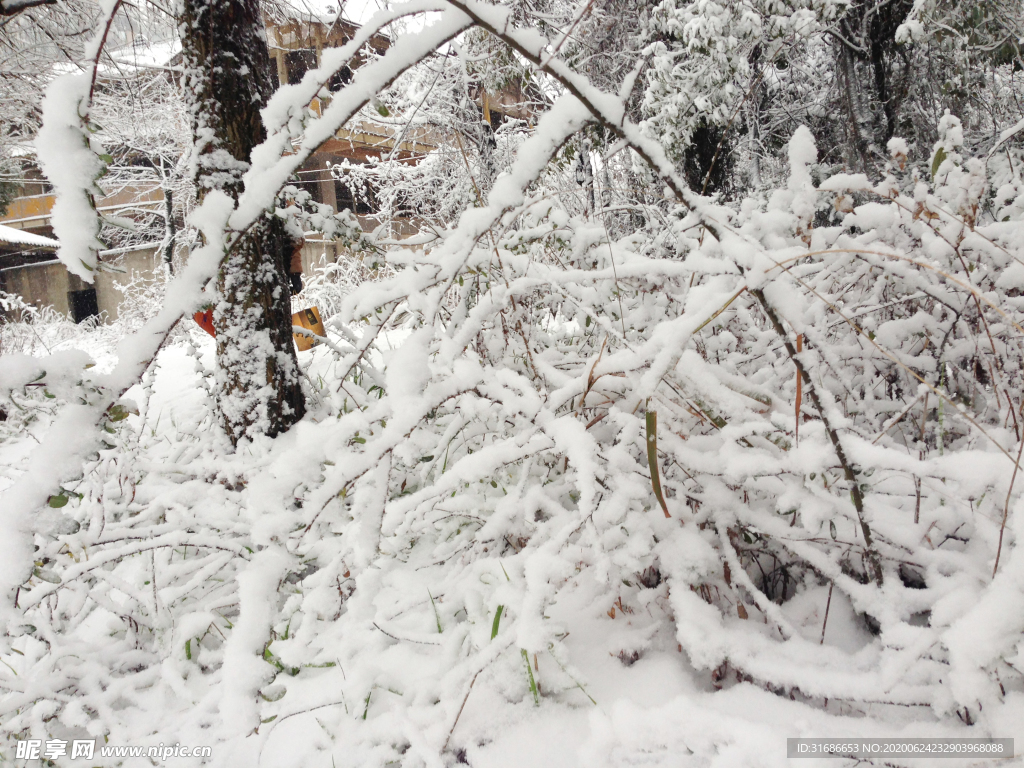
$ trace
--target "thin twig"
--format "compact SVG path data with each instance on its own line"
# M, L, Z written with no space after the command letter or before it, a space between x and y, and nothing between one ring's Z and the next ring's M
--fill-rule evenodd
M114 19L122 3L122 0L117 0L107 19L92 65L92 72L89 92L86 104L86 116L91 107L98 73L99 64L99 60L104 48L106 41L108 35Z
M442 752L446 750L450 741L451 737L463 711L476 679L483 670L483 669L477 671L477 672L472 679L470 685L462 702L456 717L450 729L447 737L442 748Z
M798 358L794 345L790 341L777 312L767 299L761 289L751 289L750 293L756 298L781 339L790 358L795 364L807 390L809 398L814 406L834 448L850 487L850 493L858 518L865 543L867 558L872 570L874 579L880 588L883 584L883 574L878 554L875 548L870 528L864 517L864 497L859 483L858 472L849 461L837 431L833 427L810 376Z
M1010 501L1015 481L1020 465L1021 458L1024 453L1024 440L1021 440L1021 444L1019 449L1017 458L1004 506L1004 512L1001 523L997 551L997 555L993 570L993 578L995 578L1000 560L1003 541L1008 514ZM1024 402L1022 402L1022 415L1024 415Z
M824 642L831 601L834 585L834 580L830 584L827 600L820 641L819 644L823 645Z

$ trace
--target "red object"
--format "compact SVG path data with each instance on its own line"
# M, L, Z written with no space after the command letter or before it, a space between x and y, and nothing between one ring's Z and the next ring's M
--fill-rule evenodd
M213 323L213 309L208 309L208 310L197 312L193 315L195 322L204 330L213 337L215 338L216 334Z

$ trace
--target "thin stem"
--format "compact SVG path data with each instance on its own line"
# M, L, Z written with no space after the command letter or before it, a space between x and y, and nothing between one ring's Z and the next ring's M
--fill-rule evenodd
M997 550L997 554L993 570L993 578L995 578L1000 560L1006 524L1008 517L1009 505L1015 481L1020 465L1021 458L1024 453L1024 440L1021 440L1017 458L1004 506L1004 512L1001 523ZM1024 403L1022 403L1022 415L1024 415Z
M864 517L864 497L858 481L858 472L849 461L837 431L832 426L827 414L809 374L798 358L798 353L789 338L778 314L760 289L751 289L750 293L756 298L781 339L791 360L794 362L807 390L808 396L818 413L836 453L850 487L850 492L865 543L867 557L874 579L880 588L883 584L883 574L879 557L875 548L870 528Z

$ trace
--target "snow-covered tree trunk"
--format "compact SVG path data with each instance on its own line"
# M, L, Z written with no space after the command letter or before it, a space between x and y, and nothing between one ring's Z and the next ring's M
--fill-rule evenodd
M839 66L842 76L839 81L850 128L848 152L853 165L867 172L879 172L886 159L885 145L895 135L901 103L906 94L909 59L903 54L902 67L897 67L896 62L901 60L897 52L896 33L913 6L911 0L863 0L852 4L839 25L835 37L838 47Z
M218 278L218 301L213 319L217 332L218 406L222 424L233 441L258 434L275 436L300 419L305 411L295 350L292 343L290 297L286 260L290 252L290 239L280 218L265 215L240 237L223 262ZM210 190L221 190L237 200L251 150L266 137L259 111L270 91L269 57L257 1L253 0L180 0L179 17L185 67L186 95L195 144L193 163L200 202Z

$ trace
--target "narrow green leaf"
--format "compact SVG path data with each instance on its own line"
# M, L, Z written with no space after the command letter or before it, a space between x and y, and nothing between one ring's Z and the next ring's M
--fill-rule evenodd
M187 660L192 660L191 643L191 638L186 640L185 647L185 651Z
M500 621L503 611L503 605L498 605L495 617L493 621L492 628L491 639L493 640L498 633L499 629Z
M933 159L931 170L931 175L934 180L942 164L947 157L947 154L941 146L936 152Z
M529 686L534 700L535 706L539 706L539 693L531 664L530 665L529 656L525 649L521 649L521 654L525 662L528 678Z
M565 667L551 651L550 648L554 646L549 645L549 654L555 661L562 670L575 684L594 705L597 705L596 700L590 695L579 681L575 677L571 675Z
M435 602L428 589L428 595L430 598L431 604L434 610L437 627L439 633L443 633L443 629L439 614L436 608Z

